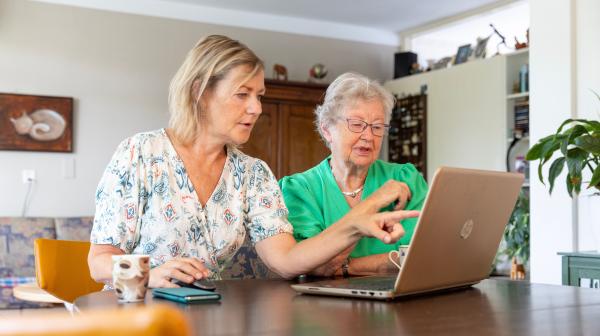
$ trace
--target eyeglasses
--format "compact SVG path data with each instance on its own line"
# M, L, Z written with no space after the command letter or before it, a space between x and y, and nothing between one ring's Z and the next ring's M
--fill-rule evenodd
M390 126L389 124L377 123L371 124L359 119L346 119L348 128L351 132L358 133L362 133L369 125L374 136L382 137L386 132Z

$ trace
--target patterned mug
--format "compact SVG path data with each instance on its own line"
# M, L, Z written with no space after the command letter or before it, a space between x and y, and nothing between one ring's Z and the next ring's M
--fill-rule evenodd
M147 255L112 255L112 262L113 266L112 271L113 287L118 298L119 302L139 302L144 300L149 280L150 266L149 261L150 257Z

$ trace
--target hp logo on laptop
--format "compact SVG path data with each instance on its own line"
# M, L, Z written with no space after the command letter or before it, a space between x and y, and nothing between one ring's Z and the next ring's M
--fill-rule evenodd
M466 221L461 230L460 235L462 239L467 239L470 235L472 231L474 224L473 220L471 219L470 219Z

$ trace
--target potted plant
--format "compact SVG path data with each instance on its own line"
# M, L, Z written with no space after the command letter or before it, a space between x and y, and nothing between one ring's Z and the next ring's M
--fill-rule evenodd
M529 230L530 224L529 201L529 194L527 190L522 189L505 230L504 235L504 239L505 243L504 248L501 253L507 256L509 261L511 261L511 278L516 279L523 279L525 276L525 265L529 262L530 248Z
M577 196L581 190L582 180L582 172L586 169L591 170L592 176L586 187L600 189L600 122L595 120L579 119L567 119L560 126L555 133L539 140L527 153L526 159L530 161L539 160L538 171L538 176L541 182L545 185L542 168L545 164L549 162L555 152L560 154L550 165L548 176L549 188L549 193L552 193L555 181L566 165L567 169L566 183L568 194L572 197L574 192ZM596 95L600 101L600 96Z
M527 188L523 188L520 192L517 202L510 217L504 232L503 238L501 242L492 267L491 274L498 276L507 276L510 274L512 279L523 279L525 276L525 268L528 263L530 254L529 231L530 224L529 207L529 192ZM521 277L513 276L516 267L523 272Z

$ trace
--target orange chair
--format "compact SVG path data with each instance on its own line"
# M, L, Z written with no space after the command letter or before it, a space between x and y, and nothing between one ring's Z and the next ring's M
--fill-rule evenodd
M187 320L181 311L172 306L157 304L149 306L136 306L105 310L91 310L72 316L65 312L40 313L36 312L31 314L8 319L0 319L0 336L29 336L33 335L46 336L129 336L142 335L146 336L179 335L186 336L191 335L191 329Z
M103 284L96 282L91 278L87 258L90 246L89 242L59 240L47 239L36 239L34 242L34 247L36 274L36 278L38 286L52 295L68 303L72 303L76 298L83 295L102 290Z

